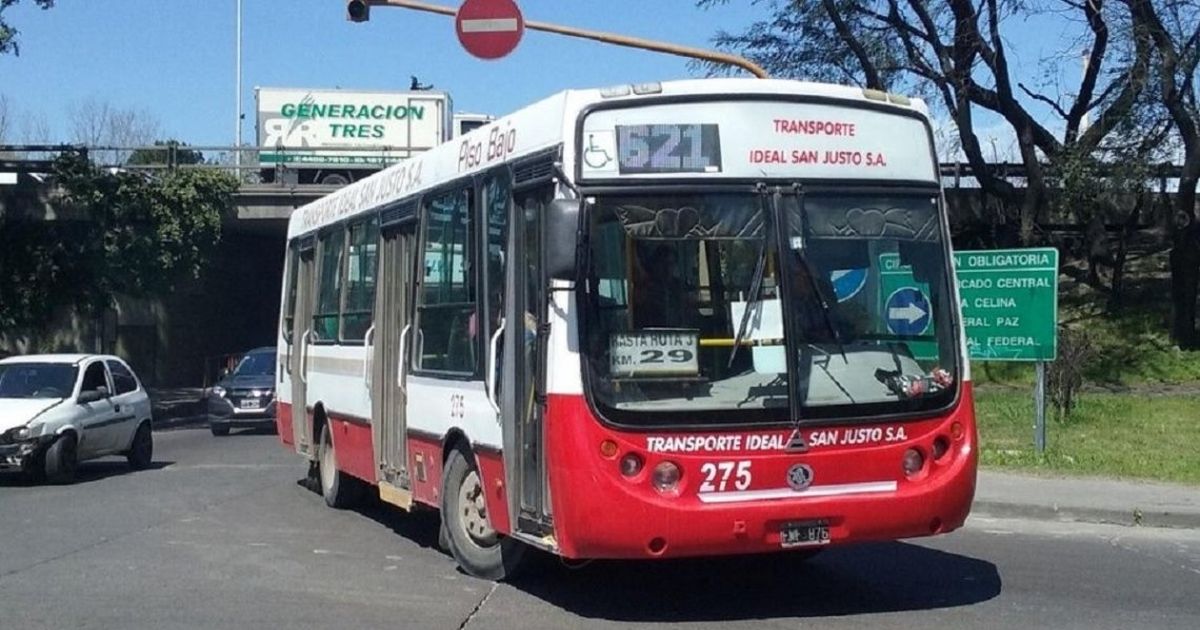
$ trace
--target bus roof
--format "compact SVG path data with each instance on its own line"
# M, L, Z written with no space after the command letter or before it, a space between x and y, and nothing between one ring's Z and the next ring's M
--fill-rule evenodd
M586 107L599 102L628 102L674 96L771 95L821 97L849 102L870 103L928 117L927 110L922 101L855 87L787 80L740 78L720 78L671 81L657 83L562 91L414 157L394 165L297 209L289 221L288 240L338 222L348 217L400 201L419 191L433 188L461 177L485 171L511 158L528 155L563 144L570 144L577 117Z

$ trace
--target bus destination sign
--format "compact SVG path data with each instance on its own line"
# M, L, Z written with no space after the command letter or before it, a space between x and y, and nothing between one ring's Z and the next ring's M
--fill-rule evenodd
M719 129L717 124L649 124L645 125L616 125L619 173L623 175L651 173L716 173L721 171L721 155Z

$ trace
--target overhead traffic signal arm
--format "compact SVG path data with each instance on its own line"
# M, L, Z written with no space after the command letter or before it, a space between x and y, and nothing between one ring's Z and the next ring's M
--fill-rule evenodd
M617 34L576 28L549 23L524 20L524 28L596 41L609 44L658 52L729 65L743 69L759 78L768 78L767 72L755 63L734 54L691 47ZM368 22L371 6L389 7L409 9L455 17L457 9L432 4L419 0L347 0L347 19L354 22Z

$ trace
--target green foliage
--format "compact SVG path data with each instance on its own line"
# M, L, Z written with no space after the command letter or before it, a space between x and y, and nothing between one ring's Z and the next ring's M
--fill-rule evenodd
M155 166L171 166L204 164L206 161L203 154L199 151L187 148L188 144L173 140L155 141L154 146L164 149L138 149L132 152L125 163L130 166L150 165Z
M982 465L1032 471L1140 478L1200 484L1200 421L1200 397L1194 392L1131 394L1087 393L1080 395L1075 413L1066 421L1048 419L1046 452L1039 456L1033 446L1033 407L1031 394L1026 391L977 391L976 410L979 427Z
M168 172L154 178L134 173L104 171L78 155L64 155L56 161L55 180L62 190L60 218L47 221L20 221L9 219L0 228L0 327L10 330L33 330L59 306L72 305L91 310L108 306L116 293L145 297L170 291L180 279L198 277L212 248L219 241L222 213L231 206L237 180L218 171L185 170Z
M18 30L10 26L4 18L3 14L5 10L20 0L0 0L0 55L5 54L10 52L19 56L19 46L17 40ZM50 9L54 4L54 0L34 0L43 9Z

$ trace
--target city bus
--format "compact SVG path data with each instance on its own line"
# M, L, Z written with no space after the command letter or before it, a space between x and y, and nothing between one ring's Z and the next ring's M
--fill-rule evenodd
M667 82L561 92L298 209L290 219L279 332L277 429L283 443L305 457L327 505L346 508L368 492L402 509L439 509L442 541L466 573L494 580L510 576L534 548L570 559L649 559L791 551L798 560L833 545L941 534L963 525L975 491L977 435L947 220L927 110L921 101L872 90L802 82L732 78Z

